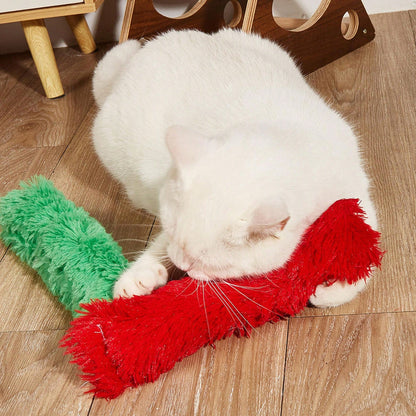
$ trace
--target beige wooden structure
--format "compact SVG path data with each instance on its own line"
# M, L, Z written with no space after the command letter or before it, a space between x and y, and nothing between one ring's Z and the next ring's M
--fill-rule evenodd
M47 98L56 98L64 95L64 93L49 35L43 19L54 17L65 16L68 23L77 41L82 52L86 54L93 52L96 48L95 43L83 14L96 11L104 0L85 0L81 3L58 6L4 13L0 13L0 23L21 22L22 27Z

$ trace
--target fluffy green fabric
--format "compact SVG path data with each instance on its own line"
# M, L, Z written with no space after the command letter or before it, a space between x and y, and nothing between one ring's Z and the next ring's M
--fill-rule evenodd
M65 198L63 194L55 188L52 183L43 177L37 176L27 183L21 183L21 189L11 191L0 199L0 237L22 260L36 270L52 293L76 316L79 305L100 298L111 299L114 282L127 266L127 261L122 254L120 247L96 220L89 216L86 211Z

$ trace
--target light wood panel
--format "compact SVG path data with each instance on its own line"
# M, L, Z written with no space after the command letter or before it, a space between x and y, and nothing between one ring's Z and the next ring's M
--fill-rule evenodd
M49 329L64 329L68 327L72 317L48 290L36 272L28 266L24 264L11 252L7 252L0 264L0 290L4 295L0 307L0 332L11 331L31 331Z
M206 32L211 32L216 31L225 25L224 16L224 10L229 0L200 0L194 3L190 10L186 12L180 17L171 18L161 15L154 7L152 0L127 0L125 13L120 38L120 43L130 38L135 38L150 37L157 33L160 33L170 29L180 30L187 29L196 29ZM242 12L237 14L240 16L240 21L232 19L236 26L240 27L247 0L238 0L239 7Z
M0 90L0 128L2 133L0 137L0 196L17 187L21 180L25 180L37 173L49 177L56 166L67 145L70 141L92 104L90 77L97 61L110 46L101 47L101 52L88 56L81 56L76 50L69 48L59 49L56 54L58 58L64 82L67 87L67 96L57 101L52 101L45 98L32 61L28 54L18 54L0 57L0 80L2 88ZM4 254L5 248L0 242L0 259Z
M87 115L79 127L73 140L50 178L55 184L67 197L86 210L105 226L112 224L153 224L153 217L134 208L125 195L121 187L109 174L102 165L95 153L91 140L91 130L93 119L95 115L94 107ZM147 239L149 230L143 233Z
M116 238L127 253L141 249L148 238L153 221L153 217L133 209L120 187L108 174L101 165L93 149L90 138L90 132L95 110L91 109L79 127L71 144L59 161L55 159L54 171L49 175L56 185L66 196L78 205L83 207L109 230L117 230ZM0 274L5 278L0 280L0 290L8 295L4 302L0 303L0 313L3 317L1 321L0 330L26 330L64 328L69 325L71 317L47 290L37 274L25 266L11 253L7 253L4 259L0 264ZM62 147L50 149L59 150L62 154ZM41 171L41 163L37 168ZM27 151L33 149L18 149Z
M2 102L9 93L16 85L19 80L28 69L33 63L33 59L29 53L24 53L22 54L0 55L0 102ZM0 117L5 108L2 106L0 106Z
M94 400L90 415L249 415L356 415L361 416L414 414L415 358L415 312L415 303L414 220L415 216L415 136L414 103L416 95L414 79L416 12L373 17L377 32L376 41L309 76L309 81L345 116L354 123L362 138L362 145L370 174L375 178L375 196L383 231L383 243L388 252L381 272L367 292L347 306L325 311L310 309L290 321L262 327L249 339L233 338L219 342L216 350L206 348L178 364L157 382L127 392L115 401ZM51 177L68 198L83 206L102 222L127 253L142 249L147 239L159 232L157 223L153 226L153 217L134 210L124 196L123 191L100 164L92 149L90 130L95 111L90 90L90 77L99 54L84 56L72 48L57 50L56 57L66 92L65 103L45 99L36 73L24 55L16 55L0 71L0 83L6 86L7 94L0 90L0 195L17 186L19 181L39 172ZM10 332L0 334L0 413L9 415L88 414L93 399L82 394L86 387L76 376L77 370L56 346L63 329L67 327L70 317L45 289L38 276L20 263L0 245L0 290L3 295L0 305L0 328Z
M256 331L250 339L238 339L234 337L217 343L215 349L207 347L177 364L175 368L154 383L124 393L123 398L109 402L95 399L89 416L107 415L140 416L161 415L208 415L212 416L235 415L279 415L280 410L284 369L287 322L281 322L274 325L268 324Z
M257 33L278 43L286 49L295 59L304 73L309 73L362 46L374 39L374 29L361 0L322 0L314 14L300 26L291 30L286 30L279 26L279 19L275 19L272 15L272 0L231 0L234 7L234 15L228 26L240 28L245 31ZM176 18L170 18L163 16L155 10L152 0L128 0L120 38L121 43L128 38L148 38L167 30L196 29L209 33L214 32L227 25L224 19L224 9L229 0L200 0L185 14ZM343 16L348 12L350 16L350 26L342 22ZM289 22L285 20L286 27Z
M93 0L95 1L86 0L83 2L81 1L77 4L62 6L49 7L5 13L0 13L0 24L5 23L26 21L36 19L44 19L54 17L65 16L77 14L84 14L96 11L103 2L105 0Z
M123 255L130 261L134 261L146 247L153 229L153 217L144 213L139 213L143 215L139 219L140 222L130 224L124 223L123 224L117 223L110 223L106 224L106 229L118 243L122 248Z
M383 15L371 16L378 36L375 41L309 76L309 82L325 96L355 127L361 138L361 146L367 169L373 181L374 186L373 193L379 219L383 247L387 252L384 259L381 272L378 272L368 291L349 304L338 308L326 310L308 309L303 315L318 315L416 310L416 287L415 283L416 269L416 246L413 232L416 215L415 197L416 193L416 144L415 138L416 109L413 104L416 96L416 67L414 63L414 37L408 12ZM387 27L394 27L394 37Z
M84 208L105 227L108 232L113 234L113 238L121 245L127 258L131 260L135 258L136 253L143 249L148 239L155 218L143 211L136 210L127 198L122 188L109 174L102 165L95 153L91 139L91 129L96 110L93 105L77 131L72 142L63 156L51 177L51 179L60 190L64 192L65 196Z
M58 100L50 100L45 97L34 66L29 69L20 79L18 84L13 88L13 93L8 95L2 102L3 112L1 118L1 128L3 132L8 132L0 138L0 154L6 154L12 147L26 147L30 148L63 145L69 143L86 113L91 107L93 102L90 92L90 79L93 69L105 50L105 48L99 52L81 57L78 50L70 48L56 49L56 56L63 86L67 95Z
M62 357L62 353L57 347L60 339L63 335L63 331L39 331L35 332L24 332L0 333L0 415L9 416L23 416L70 415L87 416L90 405L92 400L90 396L81 395L79 388L82 383L78 377L75 367L69 364L69 358Z
M24 148L20 148L7 149L4 153L0 153L0 196L2 196L7 192L18 187L20 181L25 180L36 174L40 174L49 177L59 160L65 149L63 145L57 147L53 147L41 149L37 148L30 149ZM0 260L3 256L6 248L0 241ZM2 265L0 261L0 274L2 269ZM7 132L2 133L7 137ZM1 137L0 139L0 148L1 146Z
M314 318L298 318L290 321L282 416L314 415L327 416L416 415L416 313L388 314L360 315Z

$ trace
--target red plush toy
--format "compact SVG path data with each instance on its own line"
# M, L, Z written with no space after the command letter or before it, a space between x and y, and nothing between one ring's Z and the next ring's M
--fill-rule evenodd
M337 201L309 227L289 261L281 268L262 276L233 280L212 282L202 284L190 278L172 281L147 296L117 299L111 302L101 300L83 306L86 311L84 315L74 320L62 343L84 373L83 378L94 385L92 390L98 397L115 398L127 388L156 380L160 375L173 367L175 363L192 354L202 347L232 335L249 336L252 329L268 322L275 322L282 318L296 314L303 309L319 284L341 280L350 283L367 278L372 269L379 266L383 254L379 247L379 234L364 222L364 213L355 199Z

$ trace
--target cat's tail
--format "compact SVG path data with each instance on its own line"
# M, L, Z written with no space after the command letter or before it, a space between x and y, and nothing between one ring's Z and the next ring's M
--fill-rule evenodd
M142 42L135 40L128 40L111 49L98 64L95 70L93 78L93 93L98 106L101 108L109 94L111 93L114 83L118 78L122 71L130 60L142 46Z

